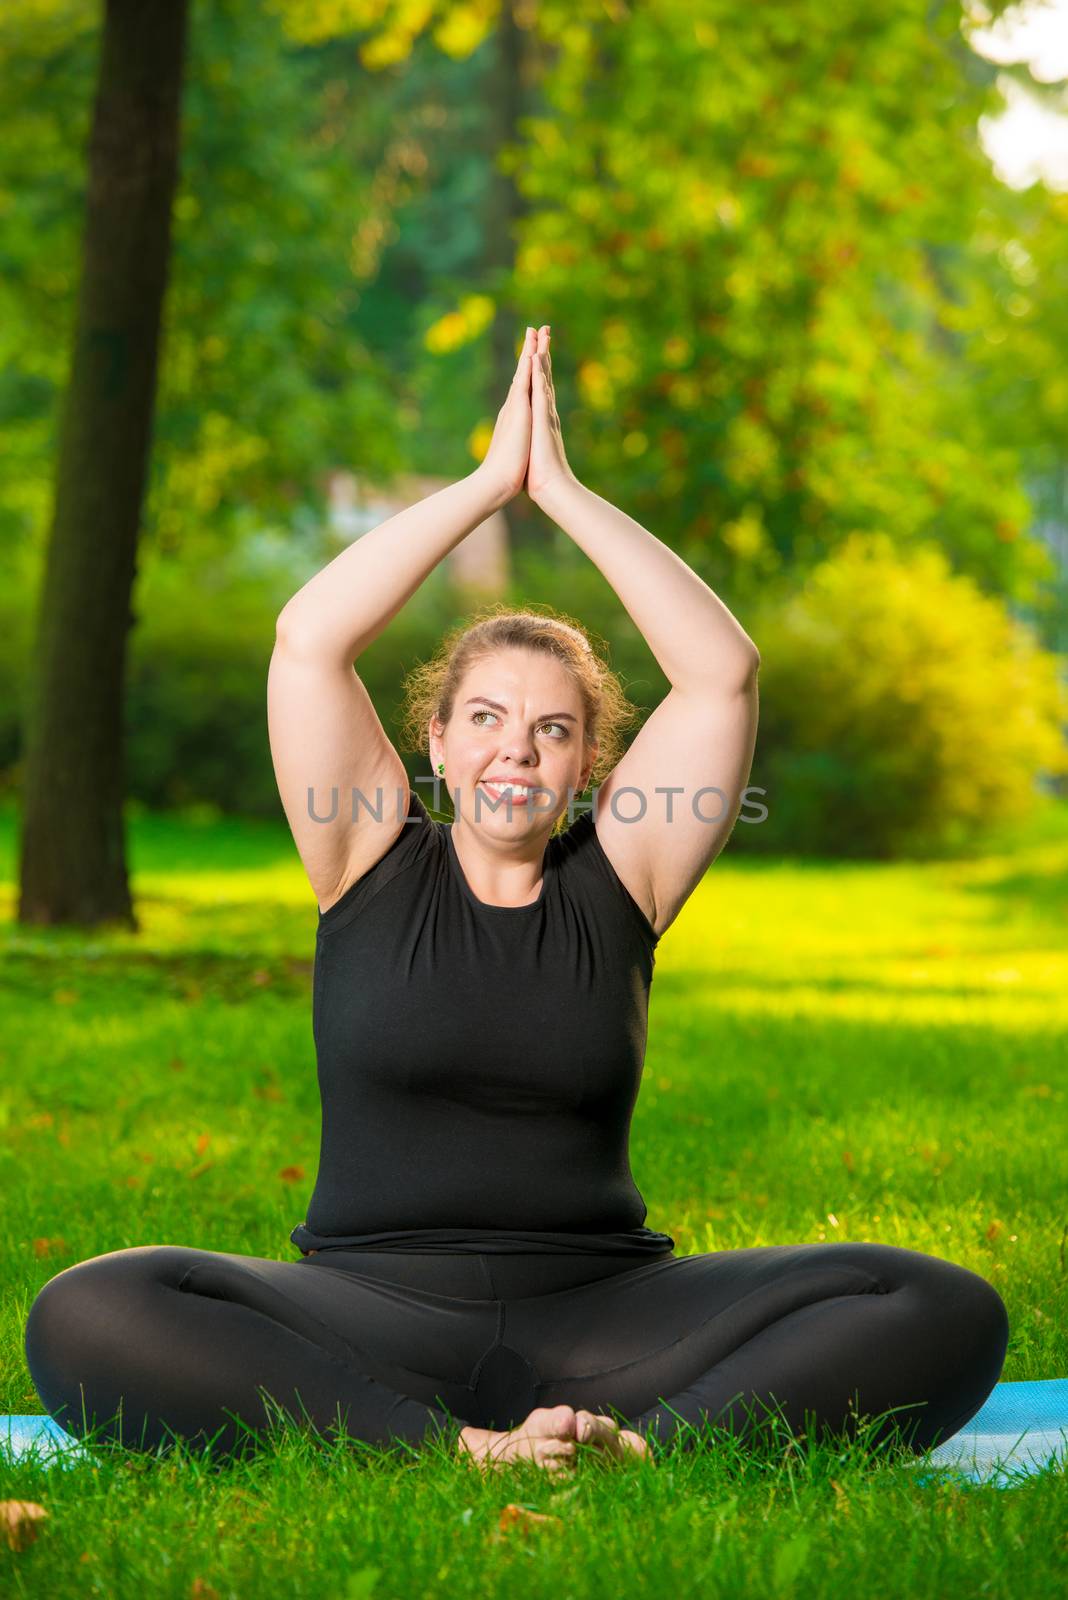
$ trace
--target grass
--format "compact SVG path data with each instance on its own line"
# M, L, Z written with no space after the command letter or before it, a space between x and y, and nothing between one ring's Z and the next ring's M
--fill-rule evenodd
M987 1276L1006 1300L1012 1328L1003 1381L1068 1375L1068 1281L1065 1214L1068 807L1058 804L1033 827L997 838L981 860L887 865L755 861L730 848L700 886L659 948L645 1079L633 1125L632 1166L653 1226L674 1234L678 1253L826 1239L878 1240L944 1256ZM966 1484L942 1468L923 1483L910 1465L843 1442L799 1450L785 1438L743 1451L726 1434L647 1466L611 1467L588 1453L565 1484L528 1465L489 1481L437 1450L391 1457L357 1443L327 1447L292 1429L270 1434L254 1457L219 1467L180 1449L170 1457L124 1455L44 1470L31 1462L0 1464L0 1498L37 1501L50 1515L27 1550L0 1552L11 1594L391 1597L419 1593L583 1597L603 1594L1046 1595L1068 1575L1063 1471L1049 1470L1009 1490ZM23 1359L22 1331L32 1298L49 1277L83 1258L151 1241L286 1259L314 1180L319 1127L309 1001L316 907L284 826L139 815L131 821L131 863L142 931L85 934L17 927L14 912L15 818L0 813L0 1111L7 1246L3 1258L0 1412L41 1411Z

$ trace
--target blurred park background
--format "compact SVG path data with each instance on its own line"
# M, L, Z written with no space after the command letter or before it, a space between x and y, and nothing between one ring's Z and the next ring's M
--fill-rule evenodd
M799 1241L878 1240L959 1261L999 1287L1011 1313L1006 1382L1068 1373L1068 1229L1063 1210L1068 859L1068 2L1010 8L991 0L780 0L6 0L0 11L0 1128L12 1249L0 1256L0 1412L42 1409L22 1355L28 1307L47 1278L86 1257L158 1241L286 1259L316 1169L318 1095L310 1024L316 909L276 792L266 726L266 681L279 609L340 550L394 512L472 470L486 449L526 324L552 324L555 390L575 474L683 555L732 610L761 651L756 800L659 949L646 1069L632 1137L634 1178L679 1254ZM689 1514L690 1480L661 1475L658 1503L602 1492L575 1504L544 1592L786 1593L799 1572L812 1593L954 1594L1043 1595L1064 1565L1062 1485L1052 1480L949 1519L950 1498L845 1475L845 1464L738 1480L715 1454L701 1468L732 1517L726 1538ZM261 1506L236 1498L217 1523L200 1474L156 1490L124 1470L67 1498L39 1593L157 1593L165 1569L176 1593L370 1594L361 1555L388 1571L388 1592L514 1594L516 1567L435 1487L319 1478L266 1482ZM651 712L669 685L598 569L521 494L445 559L357 664L414 780L428 763L398 741L402 676L484 601L548 604L599 634L635 705ZM26 1466L11 1492L46 1498ZM329 1505L308 1542L306 1507Z
M125 821L152 812L283 820L266 739L265 686L277 612L313 572L384 517L471 470L482 459L526 323L550 323L565 442L576 474L682 554L732 609L761 649L761 725L752 776L768 818L734 828L731 851L883 859L976 853L991 829L1065 814L1068 638L1068 170L1007 174L990 130L1021 102L1052 126L1065 108L1068 65L1029 60L1018 19L1044 8L946 0L737 7L728 0L193 0L149 49L160 107L135 114L139 7L126 0L9 0L0 13L0 804L24 821L23 914L27 921L95 920L123 906ZM597 631L644 715L669 687L643 640L598 570L522 496L457 546L358 664L391 737L404 673L483 600L545 601ZM166 161L168 96L179 119L172 191ZM413 778L427 760L401 749Z

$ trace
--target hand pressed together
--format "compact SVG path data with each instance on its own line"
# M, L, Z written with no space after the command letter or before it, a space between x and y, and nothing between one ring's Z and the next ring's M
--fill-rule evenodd
M536 504L549 485L560 479L575 480L563 446L561 423L556 407L552 378L549 328L546 324L537 330L528 327L509 393L499 413L486 457L478 470L492 485L501 503L507 503L522 487Z

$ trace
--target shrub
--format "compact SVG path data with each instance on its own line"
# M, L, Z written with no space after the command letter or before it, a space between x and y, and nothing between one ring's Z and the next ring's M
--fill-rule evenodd
M760 650L761 723L751 783L764 787L769 816L759 827L745 828L746 843L757 849L858 857L923 856L975 846L992 825L1028 818L1037 804L1039 778L1068 771L1065 731L1068 710L1060 657L1038 647L1029 628L1012 618L1000 599L983 594L970 578L953 574L941 550L926 544L905 557L884 534L854 535L811 573L799 592L765 612L749 629Z

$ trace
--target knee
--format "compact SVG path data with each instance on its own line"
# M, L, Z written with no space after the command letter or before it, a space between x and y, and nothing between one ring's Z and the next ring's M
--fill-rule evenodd
M975 1331L975 1337L988 1352L991 1363L996 1365L998 1375L1004 1363L1010 1335L1010 1325L1008 1311L1003 1298L993 1284L976 1272L961 1268L970 1280L969 1287L970 1292L968 1318Z
M157 1252L175 1248L146 1246L121 1250L86 1259L56 1274L42 1286L31 1304L24 1329L24 1349L27 1365L39 1391L43 1382L52 1383L68 1369L74 1356L82 1367L87 1356L120 1338L139 1282L158 1274Z
M926 1257L927 1262L938 1263L923 1274L925 1299L933 1321L941 1325L943 1342L961 1359L988 1374L992 1372L991 1384L996 1381L1004 1363L1010 1335L1009 1315L1003 1298L992 1283L974 1270L942 1258Z
M96 1263L104 1257L89 1259L61 1271L43 1285L31 1304L24 1329L25 1356L31 1373L40 1388L39 1375L54 1376L65 1364L66 1357L78 1344L87 1327L96 1315L103 1290L102 1275Z
M883 1292L897 1291L918 1322L928 1329L945 1352L985 1370L995 1367L999 1374L1008 1346L1010 1329L1007 1308L996 1287L977 1272L945 1258L905 1247L868 1242L860 1246L862 1260L876 1277Z

